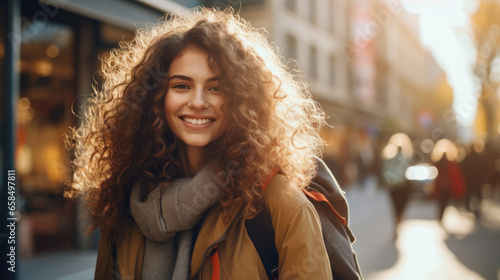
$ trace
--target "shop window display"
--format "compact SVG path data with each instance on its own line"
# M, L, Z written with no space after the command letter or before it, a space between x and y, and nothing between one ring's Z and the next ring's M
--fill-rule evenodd
M73 213L71 208L67 208L63 197L64 181L70 173L64 149L63 138L68 126L73 125L74 119L71 109L76 90L75 83L75 30L68 25L56 22L40 22L23 20L22 33L20 71L20 99L18 103L17 114L18 127L17 132L16 167L20 185L22 213L21 228L21 255L26 257L49 250L68 249L72 248Z

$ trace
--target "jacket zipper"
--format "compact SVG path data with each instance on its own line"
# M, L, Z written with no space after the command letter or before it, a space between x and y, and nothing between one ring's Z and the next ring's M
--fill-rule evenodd
M206 260L209 255L209 252L212 252L214 248L218 247L227 237L229 233L232 229L236 223L236 222L240 217L243 211L243 207L242 207L237 214L227 229L221 237L213 243L208 246L204 253L201 265L200 266L194 275L191 279L197 279L197 278L201 272L202 269Z

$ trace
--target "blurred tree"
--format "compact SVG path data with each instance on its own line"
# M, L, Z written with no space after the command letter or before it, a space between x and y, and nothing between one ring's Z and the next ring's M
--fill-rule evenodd
M498 134L497 130L498 122L498 118L497 114L498 108L498 98L497 94L500 83L500 0L479 0L477 9L470 17L470 22L472 29L473 40L476 50L476 60L473 71L479 81L480 89L479 105L484 110L485 122L485 126L488 140L494 140Z

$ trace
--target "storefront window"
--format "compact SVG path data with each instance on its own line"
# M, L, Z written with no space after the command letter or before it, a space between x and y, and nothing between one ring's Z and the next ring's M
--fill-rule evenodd
M73 122L71 110L71 105L75 96L74 53L74 32L69 26L58 23L45 23L44 26L39 26L39 32L23 40L21 50L21 98L18 105L18 136L17 170L22 179L23 193L39 192L62 193L64 184L62 170L56 166L66 164L63 150L63 135ZM31 28L30 24L37 23L24 23L23 28Z
M70 172L64 150L63 136L74 122L71 106L75 97L75 31L71 26L56 22L47 21L43 22L29 21L29 17L25 16L22 23L22 35L20 70L20 99L18 103L17 118L18 122L17 135L16 168L20 184L20 191L23 203L23 219L22 226L29 235L21 237L28 245L21 247L21 254L27 256L50 249L72 248L72 225L73 213L66 207L63 196L64 182Z

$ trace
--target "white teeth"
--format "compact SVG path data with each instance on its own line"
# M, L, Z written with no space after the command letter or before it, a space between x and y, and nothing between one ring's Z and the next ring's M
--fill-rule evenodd
M211 119L196 119L187 117L183 117L183 120L191 124L199 125L206 124L211 122Z

